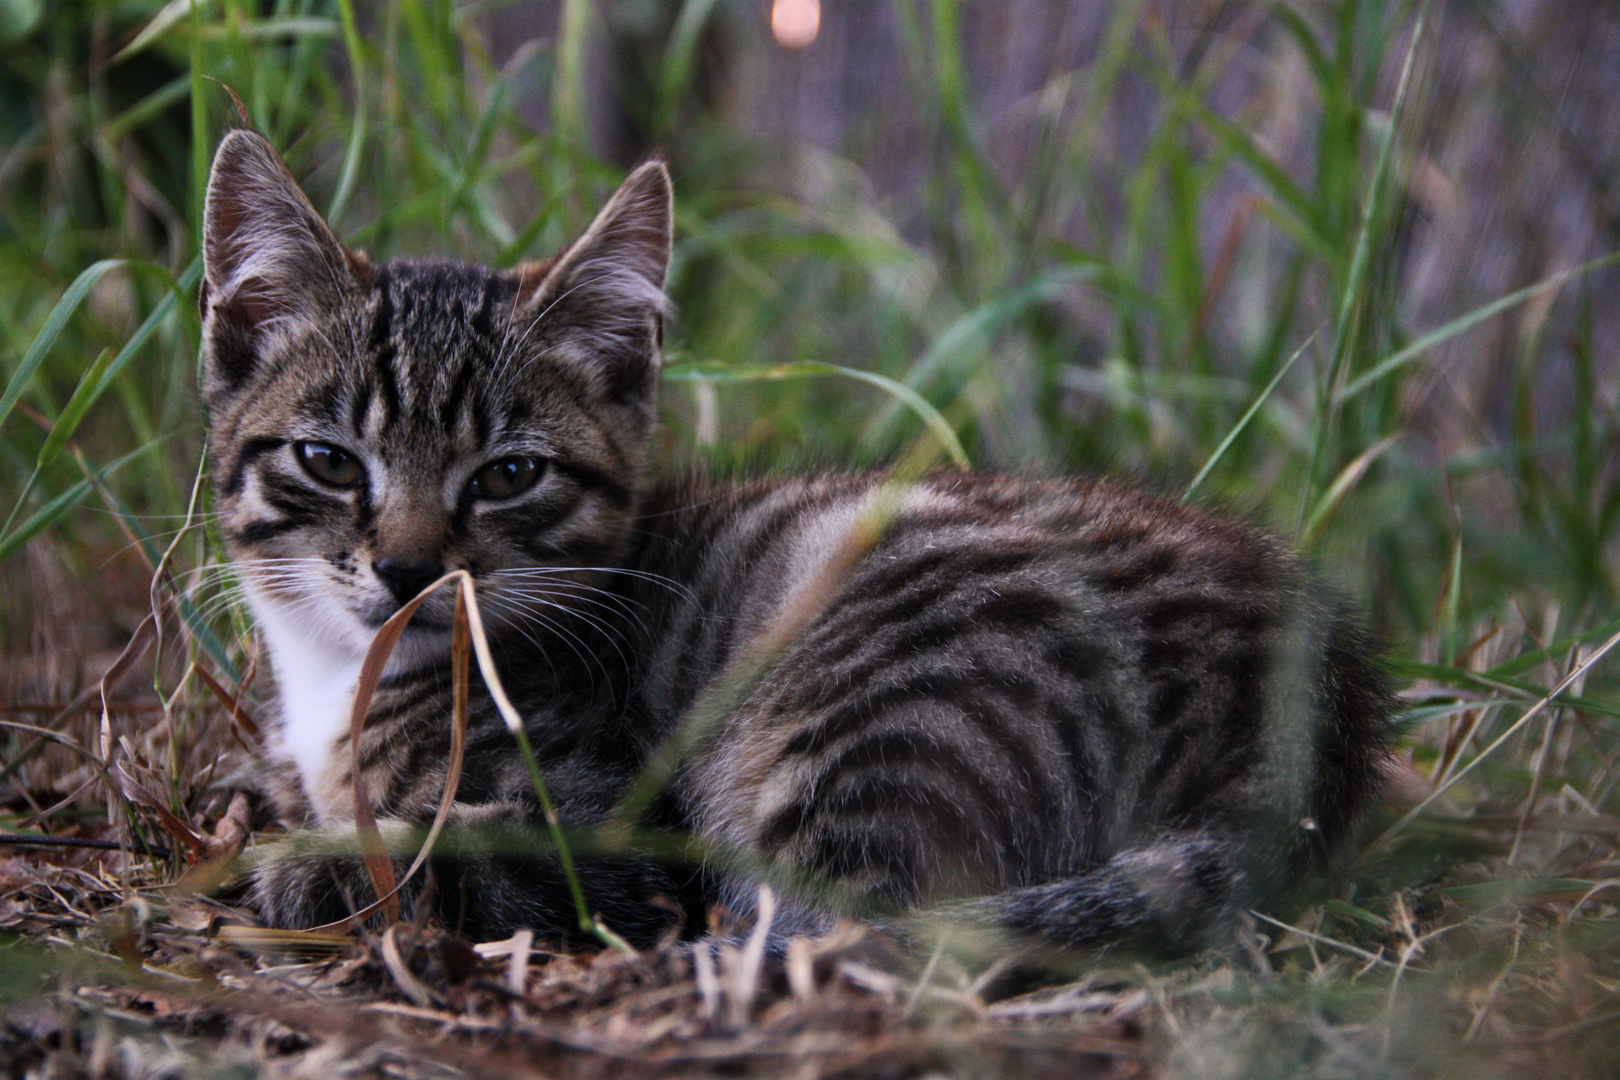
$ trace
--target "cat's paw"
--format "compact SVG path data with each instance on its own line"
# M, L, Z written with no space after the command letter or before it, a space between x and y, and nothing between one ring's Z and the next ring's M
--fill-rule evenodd
M306 830L260 849L259 859L252 872L252 895L262 919L270 927L285 929L307 929L337 922L367 907L377 899L365 862L354 852L356 844L352 825L342 828ZM407 830L404 823L383 822L384 834ZM396 876L405 869L396 863Z

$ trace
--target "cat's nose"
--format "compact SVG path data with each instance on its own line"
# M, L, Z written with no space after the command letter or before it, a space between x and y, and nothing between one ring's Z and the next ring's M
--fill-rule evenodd
M374 572L401 605L412 599L427 586L443 575L444 569L441 564L422 562L407 562L389 557L376 559L372 564Z

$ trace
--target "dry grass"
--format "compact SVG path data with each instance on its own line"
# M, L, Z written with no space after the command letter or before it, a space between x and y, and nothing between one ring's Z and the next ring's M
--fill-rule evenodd
M220 937L164 921L138 927L150 958L139 976L111 985L81 985L11 1012L9 1057L54 1060L63 1071L110 1055L132 1077L164 1058L188 1060L190 1068L227 1061L274 1075L515 1076L914 1075L967 1068L979 1075L1134 1076L1143 1074L1148 1001L1144 994L1086 993L987 1004L966 985L944 979L923 989L879 965L893 958L853 929L830 940L798 943L789 963L767 962L751 994L740 950L723 948L706 978L694 974L694 951L672 946L630 957L611 951L569 956L507 942L475 949L439 931L403 926L329 959L303 960L221 943ZM175 914L181 923L219 923L223 912L193 910Z
M947 1076L1603 1076L1615 1065L1616 971L1612 951L1590 950L1590 928L1569 920L1576 892L1527 903L1456 901L1440 887L1388 896L1389 924L1342 941L1344 922L1319 909L1306 918L1314 930L1282 931L1264 922L1243 955L1167 970L1095 962L1084 977L1006 997L1003 966L965 967L951 957L913 957L875 934L851 925L820 941L794 940L785 958L762 957L747 945L667 946L640 954L556 952L528 937L474 947L437 929L402 924L361 940L255 931L249 914L227 903L183 896L145 869L115 870L124 857L89 852L64 858L14 857L0 864L4 926L29 934L8 965L13 989L32 978L36 991L2 1012L0 1058L10 1075L179 1076Z

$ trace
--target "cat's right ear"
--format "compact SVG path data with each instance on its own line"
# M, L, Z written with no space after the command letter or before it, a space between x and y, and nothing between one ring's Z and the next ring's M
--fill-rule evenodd
M345 251L267 140L253 132L239 129L227 133L216 153L207 188L203 232L204 273L201 300L209 336L206 354L212 380L228 388L240 383L250 372L266 338L300 320L313 320L334 309L343 297L359 286L366 267L363 257Z

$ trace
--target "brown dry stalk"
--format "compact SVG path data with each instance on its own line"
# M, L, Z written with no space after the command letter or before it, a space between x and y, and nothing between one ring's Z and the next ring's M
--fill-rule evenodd
M251 663L234 695L227 691L213 674L197 660L193 660L187 675L195 674L225 709L234 727L247 736L249 747L259 749L262 744L261 729L243 705L242 700L255 672L256 664Z
M399 950L396 938L397 925L390 925L384 932L381 943L381 956L396 985L417 1005L427 1009L440 1003L433 993L409 968Z
M112 730L109 691L147 650L158 637L156 616L148 615L140 624L120 654L104 673L98 683L102 707L100 725L100 751L103 768L111 762L112 742ZM110 823L119 821L116 804L120 793L117 784L109 783L107 801L107 815Z
M470 655L476 647L482 674L498 704L507 701L494 672L492 656L486 667L487 643L477 611L473 580L465 570L456 570L432 583L391 617L375 634L362 665L351 710L350 729L355 823L361 850L378 900L345 918L306 932L323 934L354 929L380 910L390 925L399 921L398 894L425 863L452 810L463 766L470 697ZM453 704L450 758L440 804L424 842L404 876L396 879L391 859L380 833L360 767L360 739L373 696L405 627L429 596L451 581L457 584L452 639Z
M139 806L153 814L165 830L191 850L200 854L208 850L208 839L175 816L162 801L138 782L118 763L111 767L110 774L115 782L118 793L131 804Z

